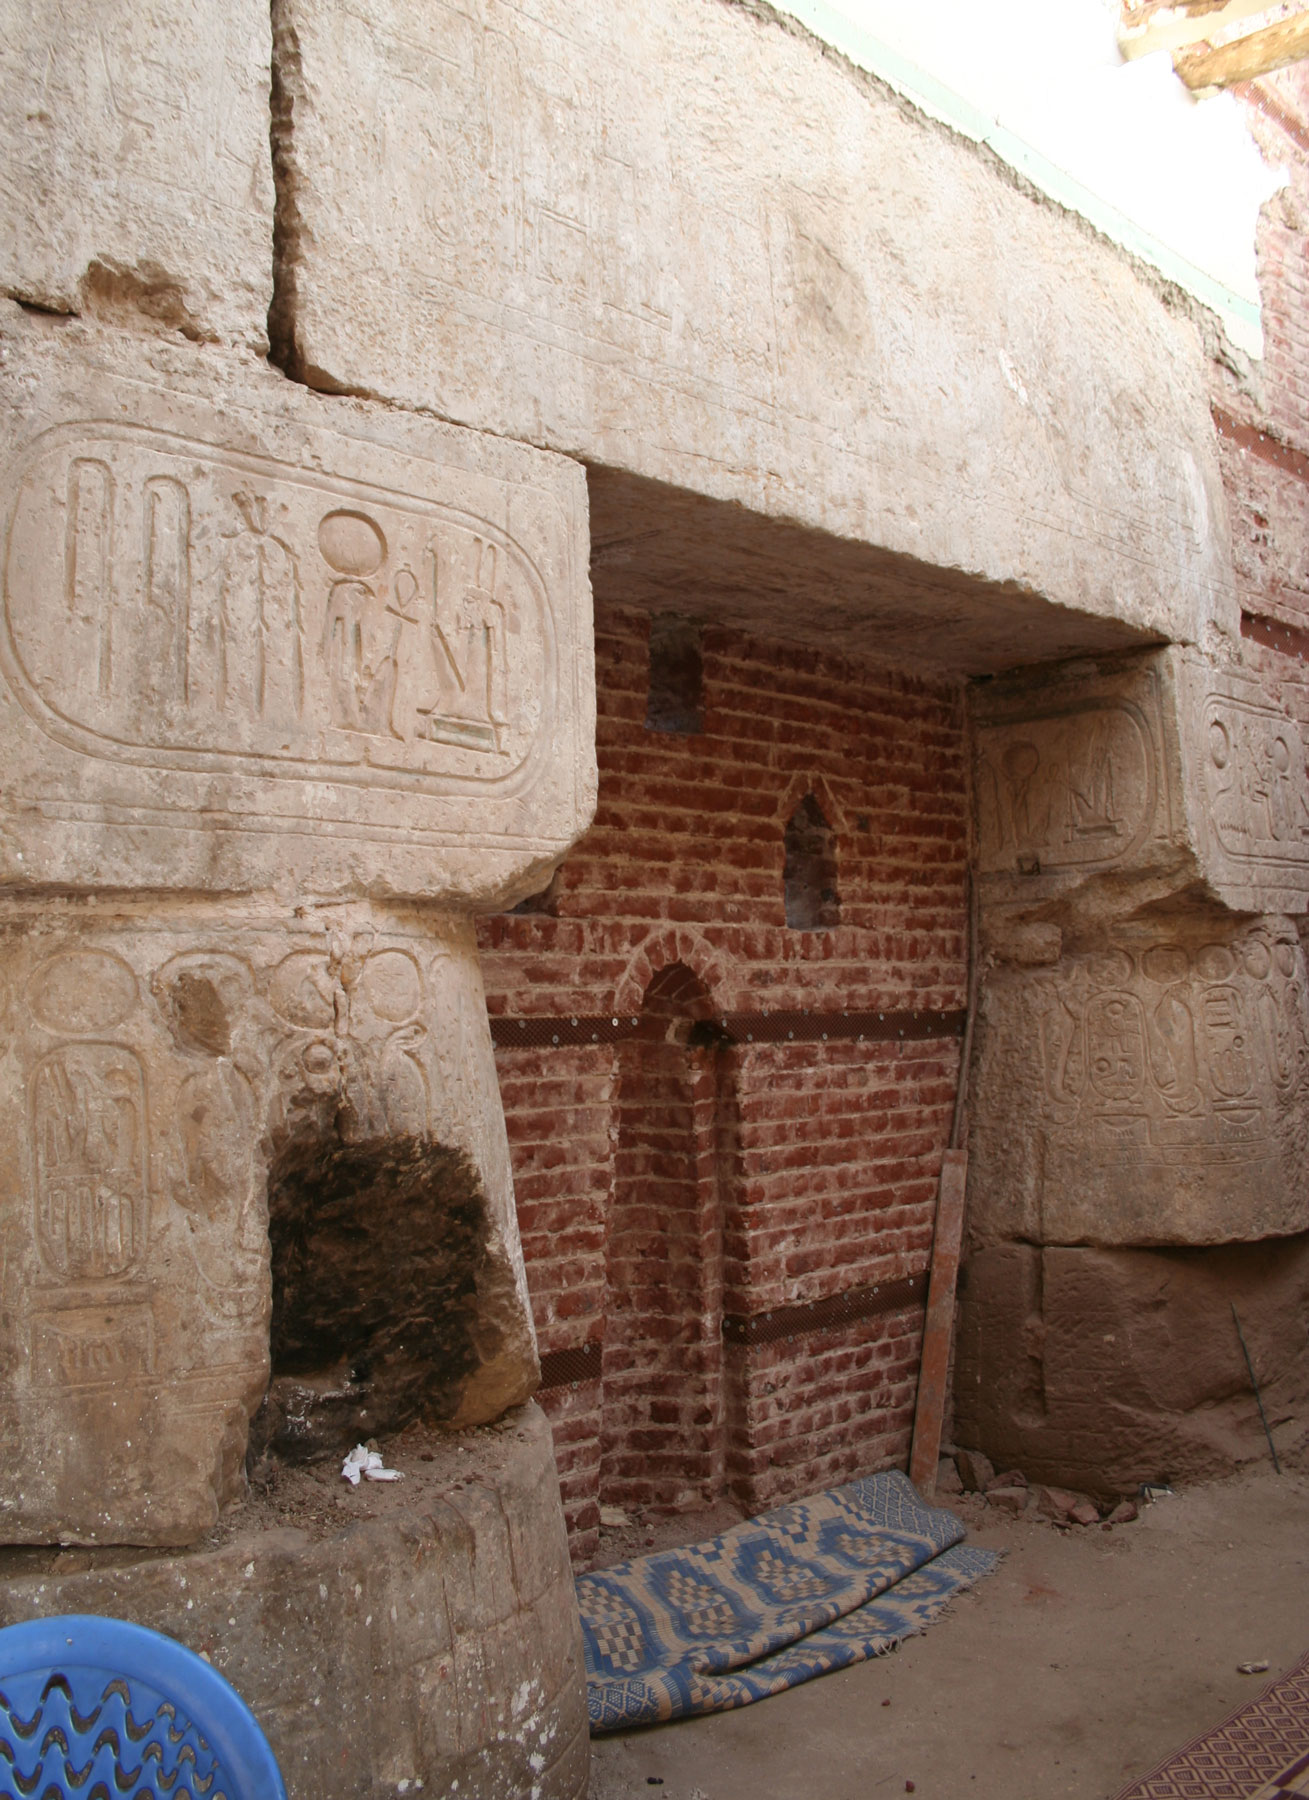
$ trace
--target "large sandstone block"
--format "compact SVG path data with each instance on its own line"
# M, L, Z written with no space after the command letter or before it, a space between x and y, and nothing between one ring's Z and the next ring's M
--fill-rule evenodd
M589 1758L582 1646L548 1424L534 1405L510 1413L500 1429L448 1438L406 1437L385 1447L404 1482L349 1492L331 1470L326 1488L306 1472L282 1476L268 1500L237 1513L202 1547L176 1555L129 1559L112 1550L51 1556L37 1572L12 1567L0 1588L0 1624L70 1612L112 1614L164 1632L210 1659L249 1701L269 1737L293 1800L344 1800L418 1793L476 1795L481 1800L584 1800Z
M266 0L227 0L218 8L196 0L39 0L2 0L0 27L0 290L57 312L132 311L198 337L263 346L272 287L273 182L269 148L270 30Z
M991 966L982 1006L971 1139L969 1227L974 1243L1010 1237L1041 1244L1200 1245L1287 1235L1309 1229L1309 994L1303 954L1292 921L1271 917L1252 924L1216 913L1178 913L1157 926L1119 926L1101 948L1063 955L1043 967Z
M298 372L327 388L361 390L897 554L896 582L849 579L848 611L886 620L878 652L991 669L1019 655L1053 655L1041 633L1078 623L1061 608L1179 641L1237 629L1225 514L1198 335L1163 306L1118 253L1054 207L1019 192L973 149L897 104L797 31L720 0L656 0L635 10L595 0L387 0L359 9L324 0L277 0L275 50L284 102L278 128L287 207L277 333ZM637 527L607 546L616 563L641 562L646 533ZM743 551L733 578L754 595L768 586ZM922 580L925 564L955 574L954 584ZM826 604L809 586L802 611Z
M487 437L346 400L327 401L215 351L140 350L139 341L28 320L9 308L0 391L0 499L6 518L0 705L0 882L61 886L418 895L480 903L533 888L589 821L594 795L594 709L584 476L574 464Z
M275 1416L263 1432L292 1455L337 1448L418 1417L456 1425L490 1420L532 1392L538 1373L494 1063L471 927L463 920L359 907L302 908L290 924L271 906L169 902L150 896L102 904L9 900L0 913L0 1428L8 1458L0 1493L0 1538L7 1542L182 1544L197 1539L241 1488L248 1422L268 1383L271 1299Z
M995 1245L970 1258L962 1285L955 1382L955 1434L960 1442L981 1447L997 1464L1020 1467L1033 1481L1048 1481L1108 1497L1133 1492L1141 1481L1203 1480L1269 1456L1231 1310L1236 1303L1283 1458L1302 1454L1309 1424L1309 1359L1303 1322L1309 1298L1309 1240L1303 1236L1273 1243L1173 1252Z
M985 905L1053 917L1121 914L1130 883L1133 904L1194 888L1198 882L1217 903L1241 912L1303 912L1309 904L1309 788L1304 747L1297 725L1248 672L1176 648L1100 663L1080 662L1008 677L974 690L980 875Z
M1309 905L1309 786L1300 731L1248 673L1176 647L1111 662L1080 662L1000 679L975 692L979 875L987 956L976 1063L969 1225L976 1243L1009 1236L1043 1244L1211 1244L1299 1232L1309 1227L1309 1185L1304 1178L1309 1090L1309 1018L1302 951L1291 919Z

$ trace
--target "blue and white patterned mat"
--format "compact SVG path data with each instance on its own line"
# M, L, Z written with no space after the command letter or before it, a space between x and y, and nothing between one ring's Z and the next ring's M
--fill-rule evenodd
M705 1543L635 1559L577 1579L587 1671L592 1735L687 1715L740 1707L817 1676L894 1648L901 1639L925 1629L955 1594L993 1570L996 1553L963 1547L964 1527L951 1512L926 1507L904 1474L892 1470L772 1511Z

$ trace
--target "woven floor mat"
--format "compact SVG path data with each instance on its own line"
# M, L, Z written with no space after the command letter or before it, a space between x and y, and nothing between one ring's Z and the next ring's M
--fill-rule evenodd
M894 1648L902 1638L924 1630L957 1593L991 1571L997 1556L961 1545L965 1530L953 1513L925 1506L905 1476L894 1470L777 1509L702 1544L642 1557L577 1579L587 1670L592 1734L749 1704L824 1673Z
M1309 1659L1308 1655L1283 1675L1269 1682L1261 1693L1232 1712L1226 1720L1196 1737L1191 1743L1164 1759L1153 1771L1126 1786L1114 1800L1309 1800Z

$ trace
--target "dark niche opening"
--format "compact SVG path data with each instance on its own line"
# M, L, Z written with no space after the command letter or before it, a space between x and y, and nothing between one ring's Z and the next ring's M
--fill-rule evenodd
M787 826L784 839L784 893L786 925L792 929L827 929L840 923L835 835L813 794L807 794L797 806Z
M647 729L670 734L696 734L702 730L702 704L703 672L700 623L674 613L659 613L652 618L649 643L650 671L646 723Z
M476 1172L463 1152L412 1136L353 1143L315 1134L294 1137L276 1153L269 1170L269 1215L273 1292L270 1387L250 1432L252 1463L269 1453L294 1461L347 1449L357 1441L400 1429L415 1419L438 1424L454 1416L467 1379L487 1353L488 1322L479 1318L478 1278L488 1229L485 1202Z

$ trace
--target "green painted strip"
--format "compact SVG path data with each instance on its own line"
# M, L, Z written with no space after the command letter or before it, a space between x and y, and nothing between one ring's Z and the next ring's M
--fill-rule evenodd
M1097 229L1220 315L1244 326L1247 333L1261 334L1260 303L1236 292L1138 224L1043 153L823 0L775 0L776 4L862 68L884 80L930 114L973 141L983 143L1055 201L1086 218Z
M976 141L984 141L996 124L995 120L840 12L823 0L774 0L777 5L862 68L881 77L937 117Z

